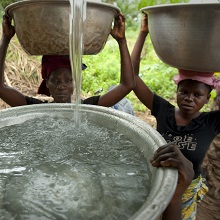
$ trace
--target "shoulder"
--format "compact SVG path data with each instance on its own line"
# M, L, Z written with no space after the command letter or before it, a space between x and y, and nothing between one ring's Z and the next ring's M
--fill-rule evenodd
M200 117L197 118L205 122L207 126L213 129L214 129L215 132L220 133L220 110L214 110L216 111L205 112L201 113Z
M157 103L164 103L168 104L169 102L165 99L155 93L154 92L153 102L155 103L159 102Z
M83 104L98 105L98 103L100 96L93 96L91 97L90 97L82 101Z
M48 103L47 99L46 101L43 101L39 99L27 96L25 96L27 103L27 105L38 104Z
M153 104L153 108L156 106L162 106L173 107L175 106L168 101L160 96L158 96L158 95L154 93Z
M203 112L200 114L200 118L207 118L209 120L215 120L213 121L217 120L220 120L220 110L216 110L208 112Z

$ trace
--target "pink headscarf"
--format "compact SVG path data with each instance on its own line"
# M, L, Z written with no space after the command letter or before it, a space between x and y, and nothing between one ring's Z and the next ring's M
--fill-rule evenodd
M49 96L50 96L50 94L49 90L46 85L46 80L49 76L51 72L59 68L66 68L71 70L71 66L69 58L69 56L55 55L44 55L42 58L42 69L41 73L43 80L38 89L38 94L43 94Z
M175 84L179 84L181 81L189 79L198 81L210 86L211 86L212 89L219 88L220 88L220 79L218 79L214 76L214 72L200 72L196 71L186 70L178 69L179 73L175 76L174 75L173 79L175 83Z

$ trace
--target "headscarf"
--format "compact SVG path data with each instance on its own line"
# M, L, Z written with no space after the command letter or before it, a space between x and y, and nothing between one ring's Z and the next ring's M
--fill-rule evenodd
M65 68L71 70L71 65L70 60L68 55L44 55L42 58L42 68L41 73L43 80L38 89L38 94L43 94L49 96L50 96L50 94L49 90L46 85L46 81L51 73L53 71L59 68ZM84 70L87 66L84 64L82 64L82 70Z
M220 79L218 79L214 76L214 72L201 72L197 71L185 70L179 69L178 71L179 73L175 76L173 77L174 83L178 85L181 81L189 79L204 83L204 84L209 85L212 89L219 88L220 88Z

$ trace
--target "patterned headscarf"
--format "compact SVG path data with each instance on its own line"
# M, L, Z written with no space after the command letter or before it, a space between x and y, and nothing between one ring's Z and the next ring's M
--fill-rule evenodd
M214 76L214 72L202 72L196 71L186 70L178 69L179 73L175 76L173 77L174 83L178 85L181 81L189 79L204 83L205 84L211 86L212 89L219 88L220 88L220 79L218 79Z

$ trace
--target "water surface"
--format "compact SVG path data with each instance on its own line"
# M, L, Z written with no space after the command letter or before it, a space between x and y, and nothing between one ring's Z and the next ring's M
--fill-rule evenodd
M148 188L149 172L146 160L142 154L135 145L131 142L127 136L103 127L98 127L85 120L80 127L75 125L74 119L68 119L52 117L43 117L29 120L23 123L6 127L0 129L0 215L0 219L10 220L31 219L35 220L40 219L72 219L83 220L92 219L97 220L102 219L111 220L116 219L120 220L127 219L135 213L141 206L146 199L148 192Z

